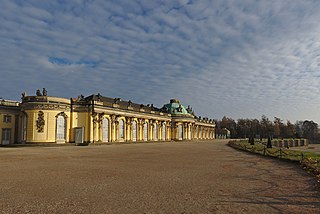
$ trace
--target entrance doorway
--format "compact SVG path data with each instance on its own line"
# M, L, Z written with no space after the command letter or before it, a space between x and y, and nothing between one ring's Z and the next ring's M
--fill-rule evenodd
M65 143L66 139L66 126L65 117L62 115L58 115L56 119L56 142L59 143Z
M3 128L2 131L2 139L1 143L2 145L6 145L10 144L11 140L11 129L9 128Z

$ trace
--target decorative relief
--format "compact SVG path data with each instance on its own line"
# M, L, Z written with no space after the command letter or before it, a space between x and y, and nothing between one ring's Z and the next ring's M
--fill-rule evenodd
M142 118L138 118L138 124L140 125L144 124L145 120Z
M94 124L98 122L99 120L97 117L98 114L95 112L93 112L92 115L93 118L92 121Z
M38 117L36 121L36 127L38 132L40 133L44 132L45 121L44 117L44 113L41 111L38 112Z
M130 117L126 117L126 125L129 126L132 124L133 119Z
M70 109L70 106L65 105L51 104L40 104L32 106L34 110L35 109L50 110L65 110Z
M65 119L68 118L68 117L65 112L62 112L58 113L55 117L57 118L59 116L63 116Z
M110 115L110 118L112 123L116 123L119 116L115 115Z

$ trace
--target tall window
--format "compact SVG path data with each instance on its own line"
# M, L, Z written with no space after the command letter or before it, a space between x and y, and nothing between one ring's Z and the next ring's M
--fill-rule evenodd
M157 128L158 128L157 124L155 123L153 128L154 140L157 140L158 138L158 132Z
M12 117L11 115L4 115L3 118L3 122L6 123L11 123Z
M6 145L12 143L10 142L11 140L11 129L9 128L3 128L2 131L2 139L1 143L2 145Z
M102 123L102 138L103 142L108 142L109 140L109 120L107 118L103 118Z
M162 126L162 140L166 140L166 126L164 123Z
M138 122L134 121L132 123L132 140L135 141L137 140L137 123Z
M27 121L27 114L23 112L21 118L21 139L24 143L26 141Z
M143 127L144 135L144 141L147 141L148 139L148 123L144 123Z
M181 124L179 124L178 127L178 136L179 140L182 140L183 138L183 128Z
M124 140L125 128L124 124L124 120L122 118L119 122L119 130L118 128L119 134L119 140Z
M62 115L58 115L56 119L56 129L57 127L56 134L56 140L59 141L65 141L66 137L66 126L65 117Z

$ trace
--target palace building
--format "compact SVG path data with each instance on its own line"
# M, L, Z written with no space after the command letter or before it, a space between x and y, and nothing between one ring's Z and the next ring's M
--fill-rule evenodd
M186 108L176 99L171 99L169 103L160 108L150 105L137 104L130 101L125 101L118 98L113 98L105 97L99 94L86 97L82 96L75 98L68 99L59 97L47 96L47 92L44 88L42 94L39 89L35 96L27 96L23 92L21 102L4 100L0 101L0 137L2 145L18 143L104 143L113 142L158 141L215 139L215 124L213 120L206 118L197 117L190 106Z

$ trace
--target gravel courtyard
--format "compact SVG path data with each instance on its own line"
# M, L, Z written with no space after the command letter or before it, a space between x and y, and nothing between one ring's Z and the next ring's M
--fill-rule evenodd
M177 142L110 145L79 147L73 146L0 148L0 174L1 178L0 201L1 213L261 213L320 213L320 193L316 180L294 164L261 157L237 151L227 146L225 141L216 140L209 142Z

